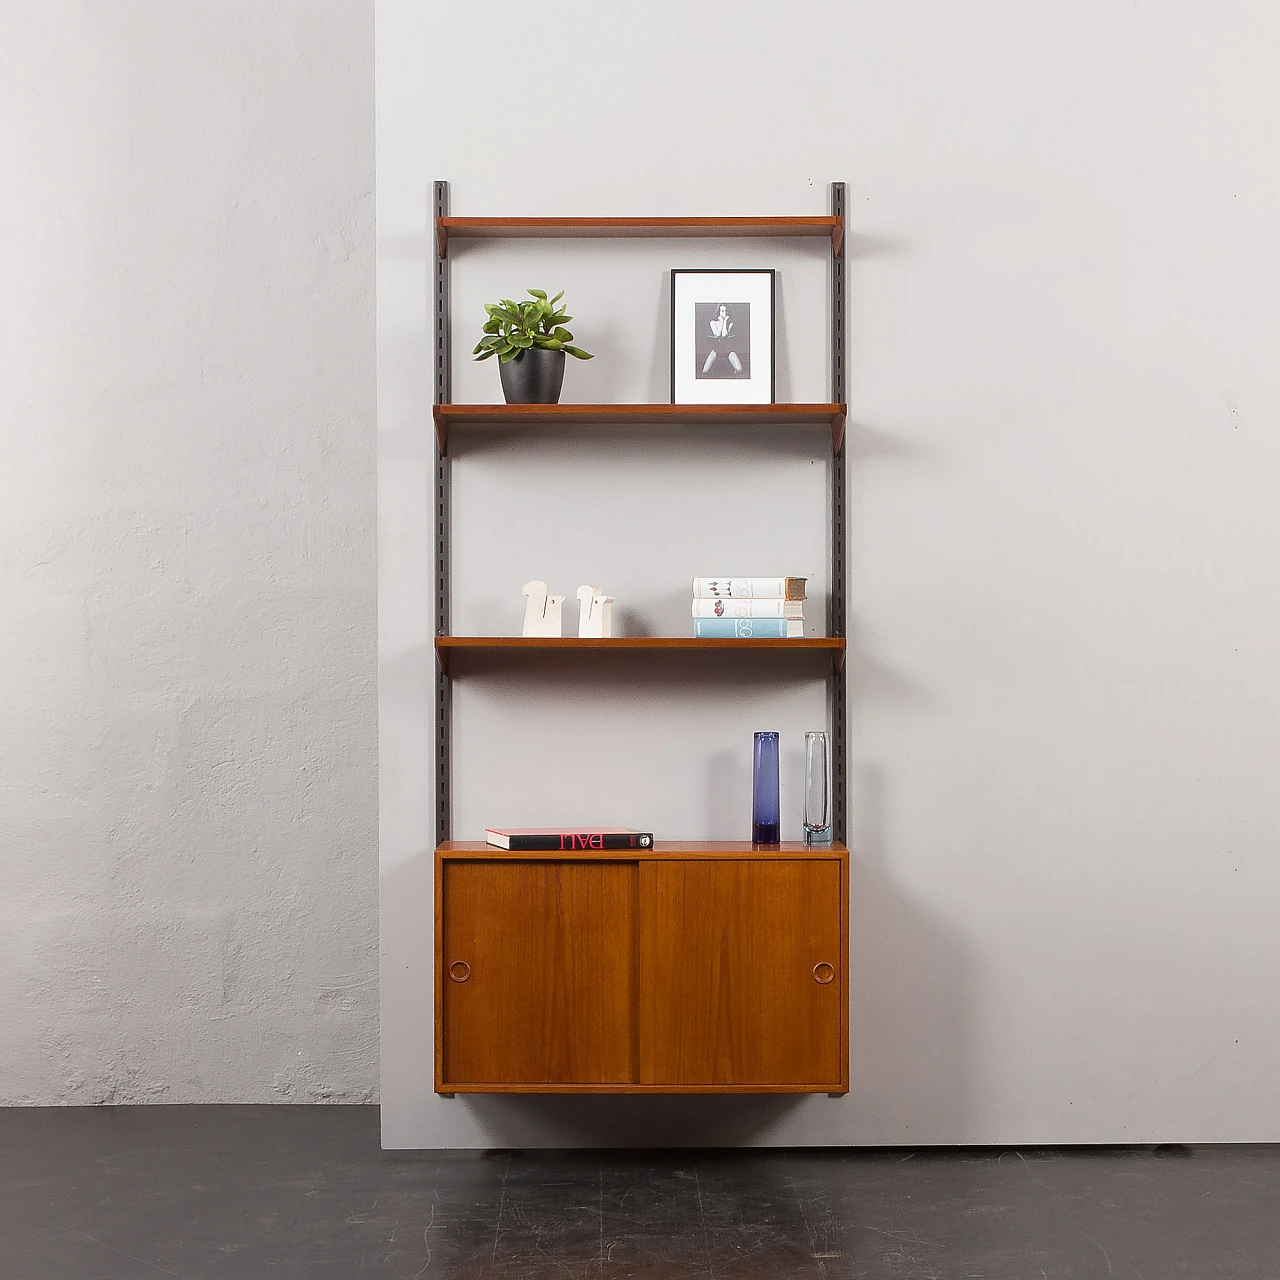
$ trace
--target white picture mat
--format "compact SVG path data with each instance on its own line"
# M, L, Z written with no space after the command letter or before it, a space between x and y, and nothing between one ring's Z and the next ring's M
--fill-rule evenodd
M672 273L673 307L673 337L672 356L674 368L673 404L747 404L770 403L773 399L773 272L767 270L711 271L701 272L694 269L678 269ZM751 305L751 377L740 379L697 379L693 353L696 347L695 304L725 302L745 302Z

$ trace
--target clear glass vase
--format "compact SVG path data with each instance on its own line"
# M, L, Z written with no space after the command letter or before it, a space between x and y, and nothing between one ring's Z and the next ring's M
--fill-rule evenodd
M805 734L804 819L804 838L807 843L828 843L832 841L832 828L830 782L830 737L826 731L810 731Z
M763 844L777 844L780 839L779 749L779 736L777 732L763 731L754 734L752 842Z

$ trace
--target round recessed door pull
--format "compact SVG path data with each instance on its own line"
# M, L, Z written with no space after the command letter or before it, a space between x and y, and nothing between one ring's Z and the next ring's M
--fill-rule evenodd
M826 962L820 962L814 966L812 973L815 981L823 985L831 983L835 976L835 970L833 966Z
M462 983L467 981L471 973L470 965L461 960L453 962L448 969L449 977L455 982Z

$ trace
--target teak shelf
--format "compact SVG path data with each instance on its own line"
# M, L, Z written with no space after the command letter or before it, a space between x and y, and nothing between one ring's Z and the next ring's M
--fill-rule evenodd
M446 216L436 217L437 250L440 257L446 256L449 239L574 238L820 237L830 239L834 254L840 255L844 236L843 215L818 216L692 217L583 217L467 218Z
M658 840L648 849L520 851L512 852L481 841L446 841L437 848L437 853L446 858L510 860L514 858L556 861L576 860L634 862L642 860L739 859L774 861L837 858L848 856L847 847L840 841L817 844L794 841L765 844L746 841L694 841Z
M448 183L434 188L434 459L435 755L435 1090L440 1093L846 1093L849 1087L848 890L846 739L845 431L846 415L845 186L832 183L830 216L467 218L450 216ZM700 639L691 635L594 638L451 636L451 431L472 427L546 429L568 424L623 427L637 435L656 426L827 427L831 431L829 636L797 639ZM809 661L825 674L832 739L831 815L835 843L758 845L743 841L659 841L650 849L522 852L452 838L453 679L491 676L497 655L533 665L557 651L567 656L543 668L557 674L613 654L632 674L649 662L657 678L695 677L729 652L748 653L766 664ZM486 405L452 403L450 274L456 241L551 237L802 237L828 241L830 256L830 401L823 403L751 405L596 404Z
M448 671L453 653L489 653L503 651L546 652L550 651L599 652L710 652L730 650L743 652L788 651L799 653L829 653L837 667L843 667L846 649L845 637L724 639L685 637L623 637L595 638L563 637L500 637L438 636L435 640L437 658L443 670Z
M631 425L674 423L693 425L713 425L738 422L786 427L824 425L830 428L834 453L841 452L848 406L834 403L804 404L689 405L661 403L655 404L557 404L553 405L499 404L438 404L432 409L441 453L446 452L450 426L551 426L561 424L594 424L623 423Z

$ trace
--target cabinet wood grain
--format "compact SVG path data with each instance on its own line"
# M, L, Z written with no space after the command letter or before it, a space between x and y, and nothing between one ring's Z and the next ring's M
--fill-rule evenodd
M440 989L443 1000L443 1072L446 1080L476 1084L620 1084L636 1079L635 976L637 866L633 863L510 861L451 861L444 864Z
M842 1007L844 1003L840 864L832 861L649 862L640 866L641 991L640 1004L641 1082L693 1085L794 1084L825 1085L835 1092L843 1087Z

